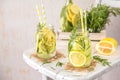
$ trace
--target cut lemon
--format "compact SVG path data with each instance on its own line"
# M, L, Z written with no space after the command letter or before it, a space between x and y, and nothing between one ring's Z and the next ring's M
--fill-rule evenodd
M71 64L75 67L81 67L85 65L86 61L86 56L83 54L79 52L73 51L69 53L69 60Z
M72 20L72 19L67 11L66 16L68 21L71 22Z
M114 44L113 43L109 41L103 41L105 40L101 41L96 45L96 49L98 52L98 53L106 55L111 55L115 50Z
M71 23L72 21L72 17L75 15L71 12L70 8L72 4L69 4L67 7L67 18Z
M79 15L77 14L72 17L72 22L73 26L77 23L79 19Z
M68 21L72 22L73 26L76 24L79 18L79 14L78 16L80 10L78 6L75 4L69 4L67 7L67 17Z
M115 48L116 48L118 44L116 40L114 38L108 37L110 38L105 38L101 41L109 41L113 43Z
M72 13L77 14L78 14L80 9L79 8L76 4L72 4L74 5L71 5L70 9Z

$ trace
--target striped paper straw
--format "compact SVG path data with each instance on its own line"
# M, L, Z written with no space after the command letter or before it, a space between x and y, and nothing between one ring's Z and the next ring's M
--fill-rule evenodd
M87 20L86 11L84 11L84 18L85 24L84 22L85 27L85 31L87 31Z
M45 9L43 3L43 1L41 0L42 7L42 11L43 19L43 24L46 25L46 16Z
M42 23L42 19L40 15L40 11L38 5L36 5L36 9L37 13L40 23L41 25Z
M83 17L83 13L81 8L80 11L80 16L81 20L82 32L84 32L84 28Z

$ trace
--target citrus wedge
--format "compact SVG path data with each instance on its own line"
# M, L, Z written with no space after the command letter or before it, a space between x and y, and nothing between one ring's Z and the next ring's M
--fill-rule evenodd
M108 37L109 38L105 38L101 41L109 41L113 43L115 48L116 48L118 44L116 40L114 38Z
M72 22L73 26L77 23L79 19L79 15L77 14L72 17Z
M66 16L68 21L71 22L72 20L72 19L67 11Z
M109 41L103 41L105 40L101 41L96 45L96 49L98 52L99 53L105 55L111 55L115 50L114 44L113 43Z
M75 4L72 4L70 8L71 12L74 14L78 14L80 10L79 11L79 7Z
M81 67L85 65L86 61L86 56L83 54L79 52L73 51L69 53L69 60L71 64L75 67Z
M67 7L67 12L70 18L72 18L74 14L71 12L71 8L70 8L72 4L69 4Z

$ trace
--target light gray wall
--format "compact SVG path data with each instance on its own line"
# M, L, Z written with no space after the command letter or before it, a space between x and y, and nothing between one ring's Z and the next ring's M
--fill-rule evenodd
M41 80L41 74L34 70L25 63L22 58L23 51L24 51L35 46L35 38L36 24L38 23L38 19L35 8L35 5L38 4L40 5L40 0L0 0L0 80ZM44 0L45 10L46 8L47 22L48 24L52 24L54 25L56 30L59 28L60 28L59 19L60 11L65 2L65 0ZM74 2L78 4L81 8L85 9L89 7L89 1L87 0L74 0ZM119 78L120 72L118 72L118 75L113 75L113 73L116 73L114 69L112 73L111 71L111 74L109 74L112 78L110 79L106 77L107 73L104 78L104 80L120 80ZM116 28L117 30L119 27L119 22L120 20L114 21L113 19L113 23L117 23L118 24ZM111 31L110 34L115 33ZM116 33L117 35L119 34L117 33ZM120 40L120 38L117 39Z

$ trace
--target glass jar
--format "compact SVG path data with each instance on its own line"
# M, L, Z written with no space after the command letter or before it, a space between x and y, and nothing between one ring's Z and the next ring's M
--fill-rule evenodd
M74 2L71 0L66 0L66 2L64 6L62 8L60 14L60 20L61 30L64 32L68 32L72 31L73 27L72 22L67 19L68 15L68 10L67 9L68 5L70 5ZM71 20L72 20L72 19L71 18Z
M82 33L83 32L79 33L81 32L76 32L76 34L72 36L73 38L69 41L68 46L68 50L69 54L71 52L78 52L84 54L86 57L86 61L84 65L80 67L86 67L90 66L90 65L92 61L92 51L91 44L91 40L89 39L88 32Z
M36 36L36 50L38 57L45 59L48 59L54 56L55 56L56 52L56 35L54 31L53 26L50 25L46 27L43 27L37 31Z

